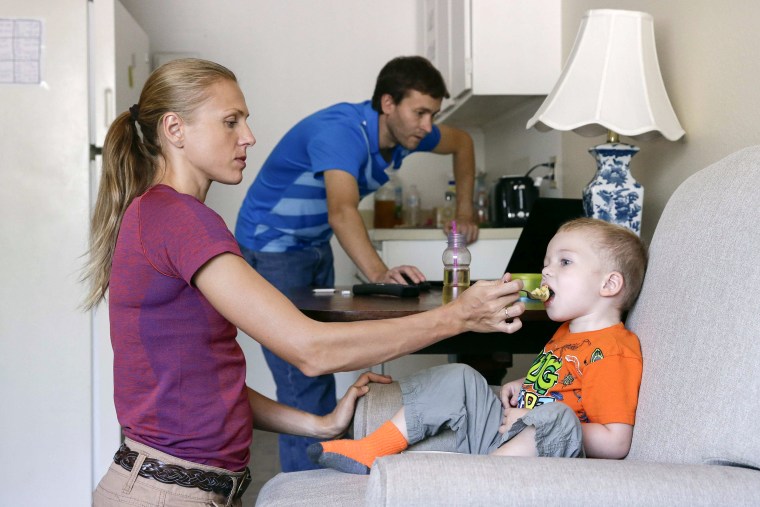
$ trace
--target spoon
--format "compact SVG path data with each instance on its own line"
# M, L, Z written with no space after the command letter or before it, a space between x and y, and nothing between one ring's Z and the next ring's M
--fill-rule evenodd
M543 302L546 301L551 293L550 292L548 293L546 298L527 290L521 289L520 292L524 293L528 299L539 301Z

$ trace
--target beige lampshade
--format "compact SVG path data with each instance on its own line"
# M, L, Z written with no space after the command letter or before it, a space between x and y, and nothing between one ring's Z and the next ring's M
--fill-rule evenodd
M677 140L685 134L669 101L660 72L656 51L652 16L643 12L604 9L587 11L583 19L571 53L559 79L551 93L527 124L528 129L534 126L540 131L557 130L572 130L584 136L599 136L610 130L625 136L642 138L655 137L660 134L670 141Z

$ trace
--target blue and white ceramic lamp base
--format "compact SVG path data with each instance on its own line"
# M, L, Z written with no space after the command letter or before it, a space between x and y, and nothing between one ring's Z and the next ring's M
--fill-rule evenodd
M636 146L620 143L605 143L592 148L588 151L597 159L597 171L594 177L583 191L583 203L586 216L596 218L627 227L636 233L640 234L644 189L633 177L629 169L630 160L640 149Z

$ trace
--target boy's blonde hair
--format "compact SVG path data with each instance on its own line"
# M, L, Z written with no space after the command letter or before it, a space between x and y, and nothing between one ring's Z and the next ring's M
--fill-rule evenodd
M622 226L591 218L580 218L564 223L557 232L583 231L589 233L589 238L608 270L621 272L624 280L621 302L621 310L625 311L631 308L638 296L642 286L645 274L648 256L646 247L640 238L630 230Z

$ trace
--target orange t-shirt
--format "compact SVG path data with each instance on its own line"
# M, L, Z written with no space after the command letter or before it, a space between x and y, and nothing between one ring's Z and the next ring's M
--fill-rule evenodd
M531 366L524 382L518 401L518 407L531 409L548 402L561 401L573 409L581 422L634 424L642 371L642 357L639 341L636 335L626 329L622 323L603 329L589 332L571 333L567 321L557 331Z

